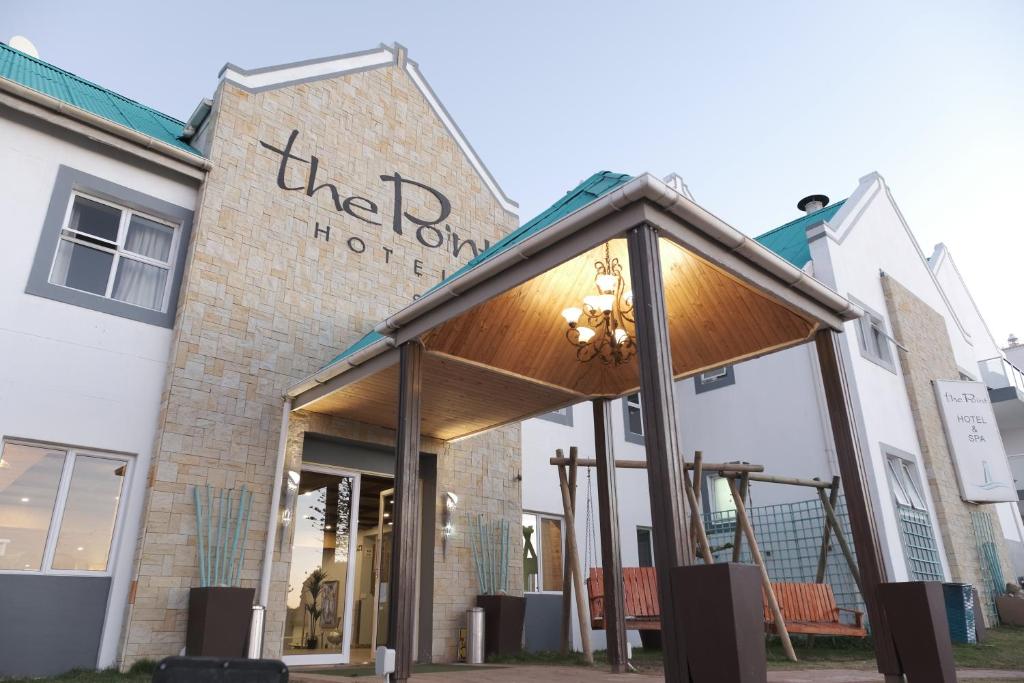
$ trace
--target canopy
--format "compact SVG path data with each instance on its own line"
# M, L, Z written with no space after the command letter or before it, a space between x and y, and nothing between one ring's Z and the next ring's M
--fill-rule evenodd
M396 428L398 384L398 344L418 338L425 347L421 434L441 440L461 438L592 398L621 396L639 390L637 359L616 365L578 359L576 347L566 340L567 325L559 313L594 292L595 264L607 255L619 261L628 288L630 273L625 234L643 222L658 228L673 375L678 379L810 341L822 326L840 330L843 322L861 316L861 310L807 274L725 223L656 178L647 174L633 179L620 175L613 189L540 226L533 220L431 291L383 322L370 334L322 370L291 388L293 407L392 429Z

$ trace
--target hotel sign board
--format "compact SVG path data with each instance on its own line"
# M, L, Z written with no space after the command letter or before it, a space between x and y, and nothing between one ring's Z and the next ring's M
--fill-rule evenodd
M983 383L970 381L935 380L934 385L949 447L958 477L961 495L965 501L981 503L994 502L1016 502L1018 498L1012 474L986 387Z

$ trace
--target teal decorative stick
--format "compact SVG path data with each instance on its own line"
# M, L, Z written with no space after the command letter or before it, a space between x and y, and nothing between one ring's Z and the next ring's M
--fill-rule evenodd
M235 574L231 585L240 586L240 577L242 568L244 563L249 515L251 507L252 493L247 491L246 486L243 486L242 495L245 500L245 504L242 519L242 537L239 560L235 570Z
M197 549L200 578L200 586L203 587L207 586L207 578L205 560L203 532L203 515L198 485L193 487L196 520L197 538Z

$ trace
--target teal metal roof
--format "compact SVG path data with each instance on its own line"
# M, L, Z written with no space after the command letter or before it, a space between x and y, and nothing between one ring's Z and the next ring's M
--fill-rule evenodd
M198 150L179 139L183 132L184 123L38 59L0 43L0 77L24 86L198 156L202 156Z
M543 212L530 221L524 224L479 254L462 267L454 272L428 291L432 291L457 278L482 264L598 198L631 180L632 176L603 171L589 177ZM324 366L326 368L350 356L373 343L382 340L384 336L376 332L370 332L337 356Z
M760 243L774 252L798 268L803 268L805 264L811 260L810 251L806 233L807 228L819 222L832 219L846 200L842 200L776 228L755 238Z

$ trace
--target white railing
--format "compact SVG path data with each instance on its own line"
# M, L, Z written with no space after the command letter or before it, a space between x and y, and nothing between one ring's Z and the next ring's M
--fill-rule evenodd
M999 356L978 362L982 375L982 379L990 389L1013 387L1024 395L1024 371L1003 357Z

